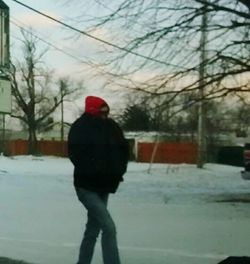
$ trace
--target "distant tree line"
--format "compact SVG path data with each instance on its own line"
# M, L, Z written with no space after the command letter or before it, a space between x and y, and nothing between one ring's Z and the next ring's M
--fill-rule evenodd
M131 102L120 116L120 123L125 131L154 131L165 132L173 136L176 140L180 140L185 135L192 139L194 139L197 132L198 120L198 107L196 103L192 105L190 101L188 105L184 108L185 102L188 98L183 98L178 99L180 104L170 105L168 109L163 109L158 107L151 102L151 105L145 105L144 101L135 103ZM206 109L206 125L207 137L211 141L216 139L220 135L228 135L229 133L233 133L239 137L246 137L248 134L250 126L250 104L247 104L242 100L233 101L233 98L230 103L224 100L211 101L207 101L205 105Z

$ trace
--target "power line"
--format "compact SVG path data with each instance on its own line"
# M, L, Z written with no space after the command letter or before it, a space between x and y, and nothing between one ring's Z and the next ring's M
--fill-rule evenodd
M164 62L165 61L158 60L139 53L133 51L123 47L121 47L118 45L107 41L100 38L94 36L84 31L78 29L55 18L44 13L36 9L35 9L28 5L24 4L19 1L15 0L11 0L23 6L28 9L41 15L70 29L74 31L84 35L95 40L104 44L115 48L126 52L145 59L148 60L156 62L160 64L186 69L187 68L176 65Z
M77 60L82 63L89 64L89 62L83 60L78 57L75 56L70 53L66 52L65 50L58 47L50 42L49 42L38 36L31 31L26 29L22 26L19 25L11 19L10 18L10 22L16 26L17 27L32 35L33 36L34 36L41 41L48 45L52 47L56 50L61 52L66 55L76 60ZM21 40L20 38L15 37L16 39ZM15 19L14 19L14 20L18 21ZM20 23L19 20L18 23ZM25 26L23 23L22 24Z

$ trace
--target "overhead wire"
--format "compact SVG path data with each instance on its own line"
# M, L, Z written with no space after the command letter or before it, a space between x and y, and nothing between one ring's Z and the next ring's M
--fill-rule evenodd
M66 55L82 63L89 64L89 62L82 59L66 51L65 50L65 49L60 48L57 46L48 41L47 42L44 38L40 37L32 31L25 28L27 26L20 22L21 21L15 22L14 20L18 21L15 19L11 18L10 20L10 24L11 23L22 30L23 30L28 33L32 35L49 46L60 52L61 52ZM17 24L20 23L24 25L22 26ZM20 40L19 38L15 37L15 38Z
M151 61L168 66L173 66L171 67L186 69L186 68L179 65L177 65L165 62L136 52L129 49L125 47L122 47L116 44L115 44L103 39L90 34L82 30L80 30L70 25L40 11L36 9L17 0L12 0L12 1L17 3L22 6L28 9L57 23L69 29L86 36L97 41L109 46L136 56Z

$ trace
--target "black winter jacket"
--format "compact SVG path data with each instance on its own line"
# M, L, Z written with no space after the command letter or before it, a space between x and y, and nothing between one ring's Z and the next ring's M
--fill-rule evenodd
M68 151L69 157L74 166L74 186L77 187L86 189L97 192L108 192L112 193L116 192L119 184L123 179L122 175L126 172L129 154L127 142L124 137L122 131L116 122L111 119L102 119L91 115L85 112L81 117L76 120L72 125L68 137Z

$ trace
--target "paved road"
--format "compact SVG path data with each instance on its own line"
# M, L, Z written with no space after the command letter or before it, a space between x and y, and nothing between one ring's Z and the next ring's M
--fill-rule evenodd
M119 245L123 264L201 264L214 264L229 255L249 255L250 235L249 223L250 211L249 204L243 203L202 203L150 204L123 202L121 198L111 197L110 210L117 224ZM86 217L80 204L76 199L73 192L59 192L50 195L44 196L39 193L37 195L23 194L22 198L14 195L6 204L0 203L0 256L12 257L14 259L20 259L39 264L71 264L75 263ZM98 242L94 258L93 264L102 264L101 257L100 243Z

